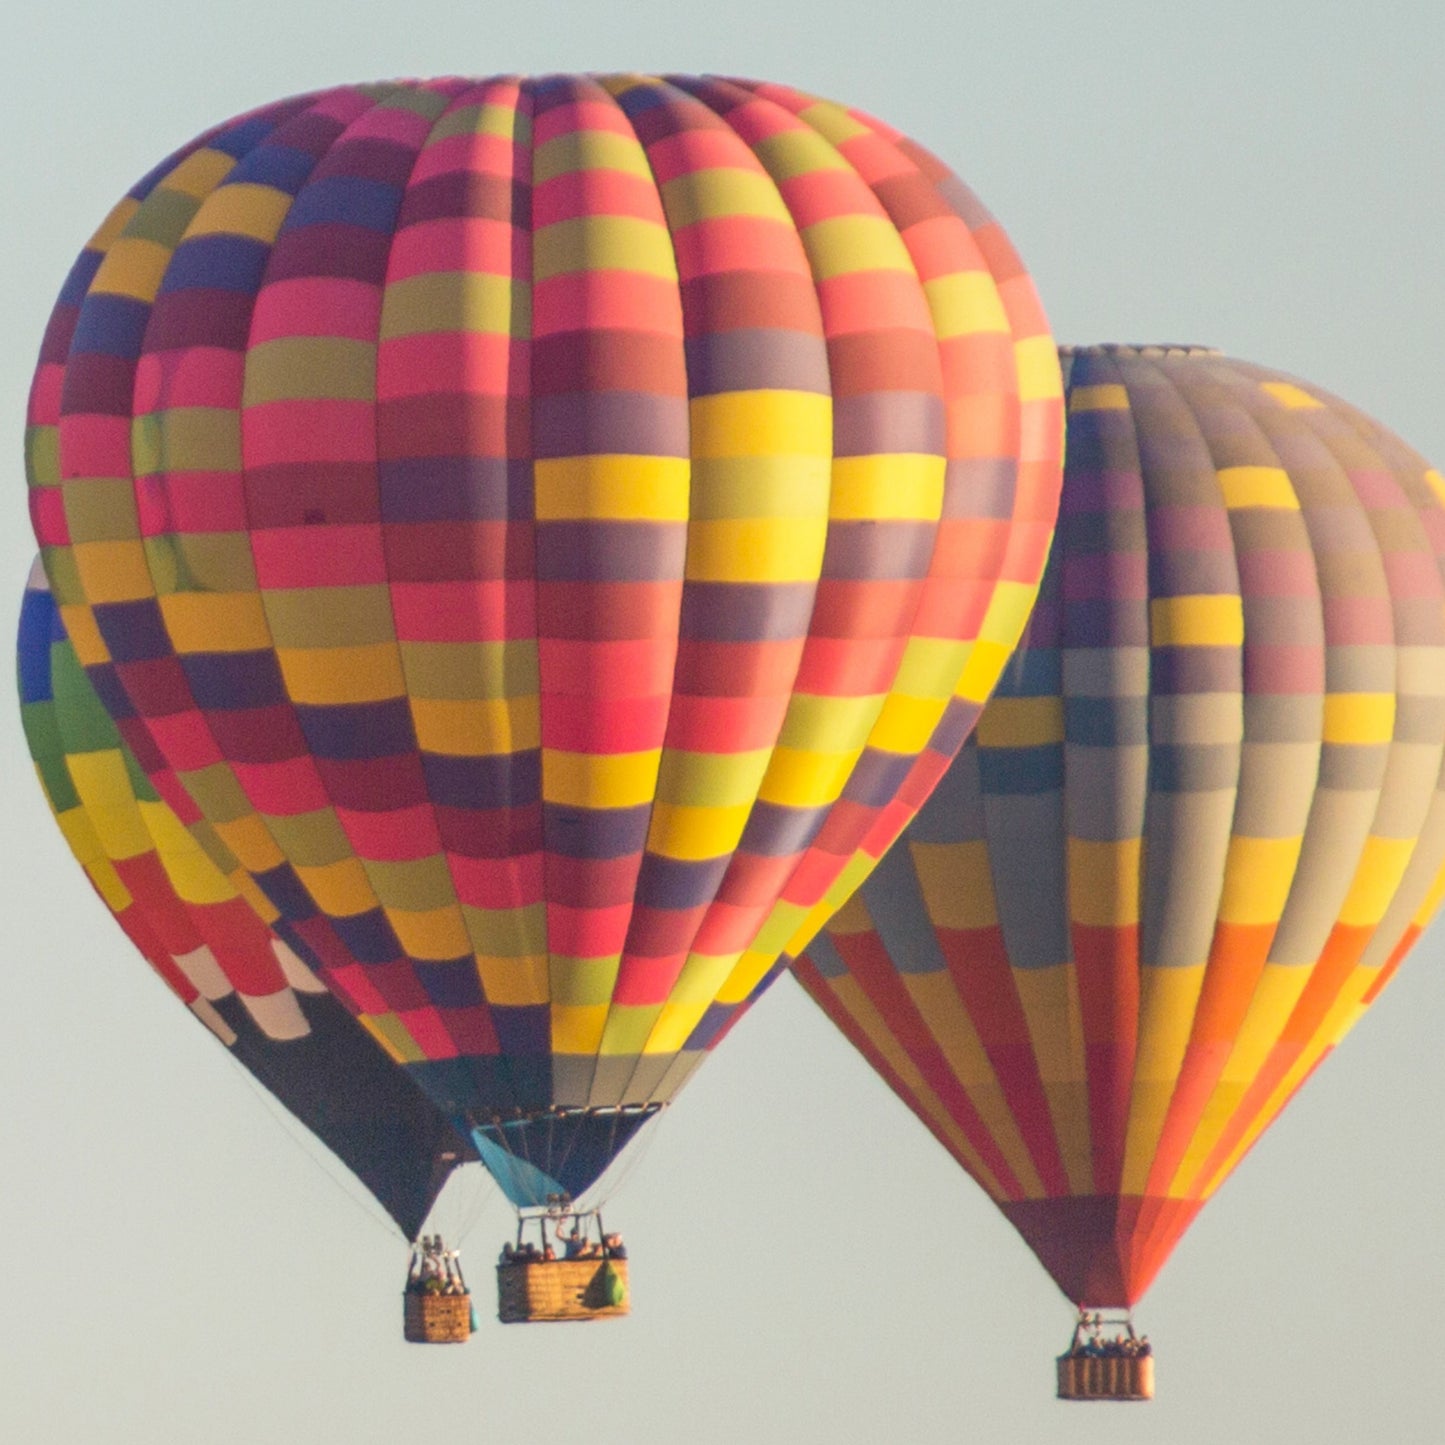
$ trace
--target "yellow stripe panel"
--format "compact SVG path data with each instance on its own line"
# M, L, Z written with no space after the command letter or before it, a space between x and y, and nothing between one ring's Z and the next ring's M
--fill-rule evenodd
M683 1048L692 1032L707 1012L709 1002L688 1002L668 1001L661 1006L639 1052L649 1055L675 1054Z
M953 930L974 930L996 926L998 922L994 890L986 843L978 840L955 843L907 842L908 847L928 915L934 927Z
M773 752L766 775L758 793L759 800L783 806L800 807L819 807L837 800L861 753L861 747L840 753L825 753L779 746Z
M647 850L672 859L695 861L722 857L735 851L752 810L750 802L729 807L673 805L659 801L654 802L647 840Z
M661 750L653 749L633 753L593 754L544 749L542 755L543 798L545 802L583 808L616 808L637 806L650 802L655 793Z
M553 1004L550 1010L550 1025L552 1049L555 1054L593 1056L599 1052L610 1009L608 1005L574 1006Z
M1100 842L1070 837L1067 841L1067 859L1070 917L1076 923L1088 926L1120 927L1137 924L1139 920L1139 891L1141 840L1137 838Z
M819 171L852 169L840 154L821 136L810 129L784 130L753 143L754 152L773 178L780 183L796 176Z
M375 400L376 372L376 347L373 342L344 337L291 336L258 343L246 351L242 406L262 405L279 401L317 399L367 401Z
M237 160L224 152L204 146L184 158L165 177L161 184L162 189L183 194L196 199L203 199L216 188L234 168Z
M953 696L970 653L970 644L964 641L914 635L907 640L894 682L894 692L919 699L934 698L946 700Z
M1238 646L1243 643L1243 611L1241 598L1234 594L1210 594L1153 599L1150 603L1150 621L1151 643L1155 646Z
M658 776L656 793L658 801L678 806L720 808L750 805L755 798L771 754L769 748L741 752L718 754L669 749L665 751Z
M107 861L99 840L82 804L61 812L56 812L52 802L52 812L71 851L81 865L87 867L95 863Z
M1207 965L1201 964L1185 967L1146 967L1141 970L1139 1049L1132 1084L1121 1189L1125 1192L1143 1194L1188 1044Z
M271 636L260 596L256 593L230 593L176 592L159 597L159 607L175 650L181 654L263 651L271 647Z
M245 236L267 243L273 243L294 197L273 187L257 183L237 182L219 187L207 197L187 229L186 238L222 233Z
M534 463L536 520L637 520L671 522L685 522L689 514L690 465L686 458L601 454L557 459L540 459Z
M831 101L816 100L799 112L798 118L834 145L840 146L858 137L870 134L869 128L850 115L843 107Z
M863 272L895 271L917 278L912 261L895 225L883 215L845 214L822 220L799 230L816 281Z
M487 909L463 904L461 910L474 950L480 959L493 958L513 960L540 959L546 963L546 904L539 901L522 907ZM542 986L542 1000L548 997L545 968Z
M539 671L536 641L529 639L524 641L447 643L400 641L399 648L411 698L416 699L460 700L471 699L514 700L539 691Z
M166 471L238 471L242 465L241 423L239 411L200 407L187 407L133 417L131 428L132 465L137 476Z
M688 959L673 985L668 998L669 1005L711 1005L731 970L731 959L724 957L693 955Z
M664 182L660 189L671 230L679 231L701 220L744 216L772 220L792 231L794 227L791 216L776 187L766 174L729 167L717 167L683 174Z
M540 701L535 695L504 699L440 699L411 696L410 708L419 749L448 756L480 756L531 750L540 746Z
M386 285L379 334L381 341L404 336L437 332L471 332L507 336L516 325L518 335L530 334L530 292L528 286L509 277L476 272L437 272L406 278Z
M548 959L544 956L507 958L482 955L477 958L479 974L487 1000L492 1006L523 1006L544 1004L549 1001L548 978ZM604 1004L599 1011L605 1016L606 1008Z
M839 696L798 692L791 698L778 740L779 747L819 753L830 753L860 750L864 745L884 699L884 695Z
M358 646L302 649L276 647L276 654L290 698L295 703L321 705L376 702L403 696L406 690L395 643L386 642Z
M134 899L117 874L110 860L102 858L85 865L86 872L107 906L114 913L118 914L133 904Z
M1062 696L1037 697L994 697L980 718L976 730L979 747L1026 747L1062 743L1064 736L1064 709Z
M773 518L714 520L694 520L687 530L686 579L698 582L810 582L816 579L826 539L827 523L825 517L790 519Z
M1417 838L1385 838L1372 835L1366 839L1349 892L1341 909L1339 921L1344 925L1373 927L1381 921L1396 892L1417 842Z
M154 596L154 587L144 548L139 539L126 541L77 543L71 550L82 584L86 601L92 606L112 602L130 602Z
M948 701L947 697L914 697L895 689L885 700L867 740L867 745L876 750L904 755L919 753L925 748L943 714Z
M1220 469L1217 474L1226 507L1232 510L1257 507L1299 509L1299 502L1287 472L1281 468L1262 466L1234 466Z
M1001 644L1011 652L1032 610L1039 589L1036 583L1020 583L1004 579L997 583L979 631L979 639Z
M174 253L173 248L147 238L127 235L120 238L109 248L89 288L89 294L108 294L125 296L145 302L154 302L160 282Z
M453 905L421 911L410 911L392 907L386 908L385 913L403 949L412 957L424 960L443 960L454 959L471 951L469 937L456 907Z
M677 280L676 260L669 231L663 224L636 216L594 215L558 221L533 232L533 280L537 283L559 275L599 270L642 274L673 282Z
M963 336L987 333L1005 333L1009 331L1008 318L993 277L989 272L965 271L938 276L922 284L929 305L936 334L941 341Z
M603 130L580 129L567 132L540 143L532 153L532 184L537 187L548 180L579 170L609 170L636 176L651 182L652 174L643 151L635 138Z
M1293 882L1303 838L1264 838L1235 835L1229 841L1219 912L1220 920L1227 923L1255 925L1276 923L1281 916Z
M1284 382L1263 382L1259 384L1263 391L1281 405L1290 409L1319 409L1323 407L1323 403L1298 386Z
M1022 404L1062 397L1063 386L1056 344L1049 334L1017 341L1014 348L1018 373L1019 400Z
M333 917L351 917L379 906L361 861L351 856L331 863L317 866L295 866L296 873L320 909Z
M1130 402L1127 388L1121 384L1097 384L1072 387L1069 396L1069 412L1076 412L1108 410L1129 410Z
M552 1003L572 1006L610 1005L618 973L618 964L616 958L570 958L553 955L549 958L548 995Z
M832 465L832 491L828 515L835 520L938 520L943 501L946 458L928 454L874 454L864 456L836 458Z
M1437 469L1431 468L1425 471L1424 480L1440 502L1445 503L1445 478Z
M808 455L832 456L832 396L786 390L755 390L694 397L689 404L692 455L696 458L765 457Z
M1390 741L1394 730L1396 700L1394 694L1330 693L1324 698L1324 716L1323 739L1327 744L1378 744Z

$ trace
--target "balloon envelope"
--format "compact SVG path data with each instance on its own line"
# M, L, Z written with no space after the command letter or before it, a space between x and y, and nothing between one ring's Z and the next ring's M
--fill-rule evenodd
M101 696L160 794L204 819L213 857L240 867L308 948L328 986L482 1148L518 1204L581 1189L680 1085L777 969L865 874L963 741L1033 602L1056 506L1061 422L1057 358L1030 282L998 225L934 158L870 117L779 86L686 77L557 76L348 86L267 107L201 136L134 187L74 266L47 334L31 400L32 515L66 624Z
M250 1074L351 1169L408 1237L414 1239L454 1167L476 1155L279 937L270 933L149 786L96 697L68 642L44 578L37 568L23 597L18 640L18 671L24 732L48 801L68 844L117 922L156 972Z
M1129 1306L1142 1294L1188 1223L1293 1093L1374 999L1439 904L1445 855L1445 608L1445 481L1420 457L1355 409L1308 384L1200 349L1107 347L1064 350L1069 426L1060 524L1037 610L975 734L896 848L797 964L797 977L1011 1219L1071 1301Z

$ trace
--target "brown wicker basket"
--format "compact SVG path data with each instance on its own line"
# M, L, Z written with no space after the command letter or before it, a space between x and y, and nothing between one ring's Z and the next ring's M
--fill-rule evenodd
M1096 1400L1145 1401L1154 1398L1154 1361L1152 1355L1114 1356L1093 1356L1078 1354L1066 1354L1058 1358L1058 1399L1092 1401Z
M471 1301L468 1295L421 1294L407 1292L404 1296L404 1339L416 1343L464 1343L471 1335Z
M627 1315L630 1311L630 1288L626 1260L584 1259L498 1265L498 1317L502 1323L587 1320ZM620 1278L623 1289L621 1303L609 1303L605 1274L609 1266Z

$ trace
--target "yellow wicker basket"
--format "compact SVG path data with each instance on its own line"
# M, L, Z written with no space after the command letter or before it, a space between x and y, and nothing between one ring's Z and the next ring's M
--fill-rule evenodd
M421 1294L408 1292L404 1296L404 1336L407 1341L417 1343L464 1343L471 1335L471 1299L467 1295Z
M498 1266L498 1318L504 1323L547 1321L577 1321L621 1316L630 1313L630 1290L626 1260L585 1259L581 1260L512 1263ZM616 1291L609 1288L609 1270L621 1281L620 1302L611 1302Z
M1101 1400L1140 1401L1151 1400L1154 1395L1154 1361L1151 1355L1094 1356L1071 1353L1058 1357L1058 1399L1089 1401Z

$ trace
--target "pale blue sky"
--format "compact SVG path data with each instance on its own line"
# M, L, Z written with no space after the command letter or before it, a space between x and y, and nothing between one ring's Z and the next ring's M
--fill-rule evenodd
M85 887L42 807L12 708L0 708L0 909L8 927L0 1074L0 1228L9 1261L0 1331L0 1438L35 1445L287 1445L302 1438L379 1445L415 1438L826 1445L1123 1441L1429 1445L1445 1438L1437 1380L1445 1265L1445 1005L1438 931L1192 1229L1139 1313L1159 1347L1159 1398L1152 1407L1079 1409L1052 1401L1051 1358L1068 1338L1069 1311L1021 1241L789 981L773 991L682 1096L609 1213L632 1244L636 1313L586 1330L484 1326L468 1347L424 1351L400 1342L401 1245L264 1104L242 1074L151 977ZM116 197L160 156L215 120L289 92L384 75L585 69L708 70L775 78L864 106L914 135L953 164L1004 222L1033 272L1061 341L1198 341L1311 378L1366 408L1428 455L1444 459L1445 13L1433 0L1189 5L1025 0L1012 6L837 0L460 5L453 0L49 1L0 19L4 271L0 281L0 425L13 471L0 547L8 637L33 548L24 511L20 440L26 387L48 308L72 257ZM485 1306L490 1260L510 1218L493 1192L465 1254Z

